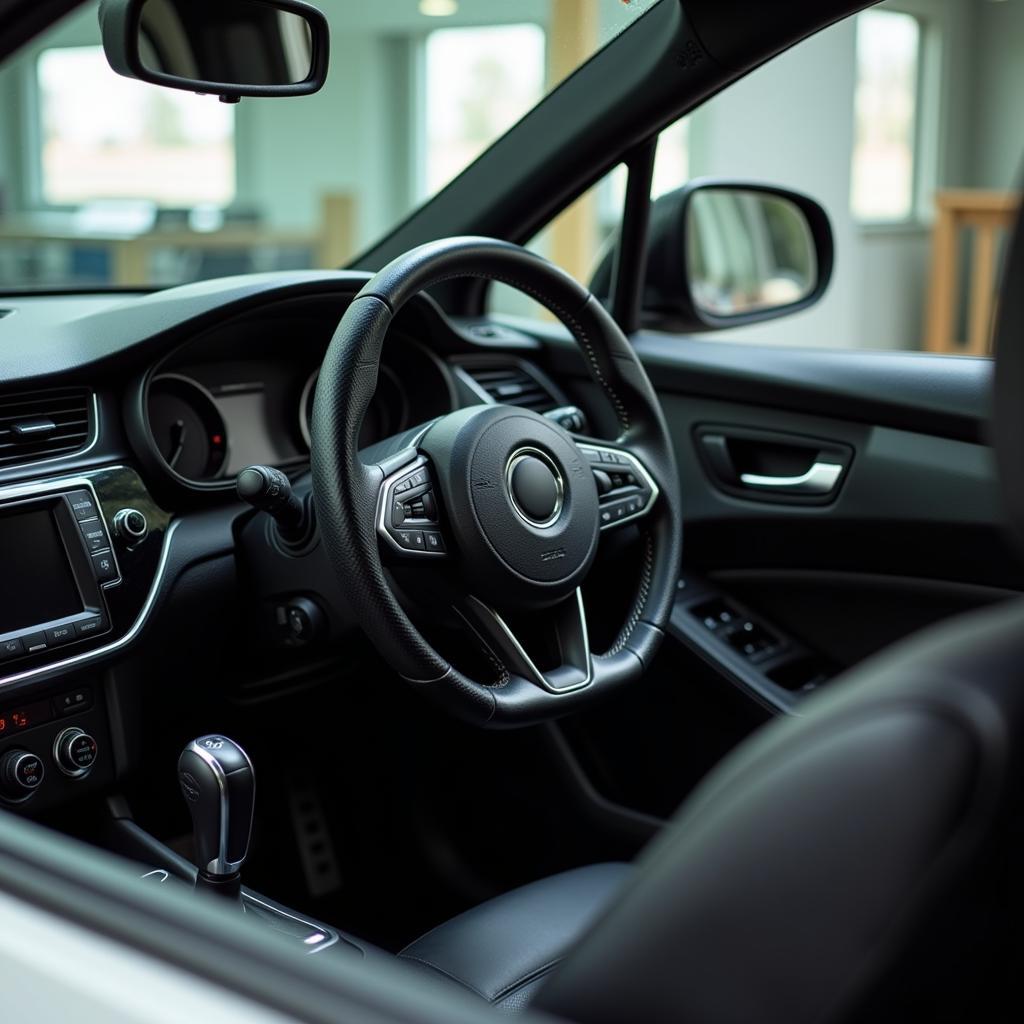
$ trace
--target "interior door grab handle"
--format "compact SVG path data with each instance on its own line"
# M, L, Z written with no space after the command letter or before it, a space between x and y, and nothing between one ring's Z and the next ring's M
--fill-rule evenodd
M744 486L752 488L777 490L800 495L826 495L833 491L845 467L834 463L816 462L807 472L798 476L769 476L747 473L740 475L740 481Z

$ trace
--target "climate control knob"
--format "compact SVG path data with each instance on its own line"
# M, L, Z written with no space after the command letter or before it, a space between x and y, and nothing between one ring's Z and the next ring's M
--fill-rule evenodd
M43 780L44 774L44 766L42 760L35 754L22 749L14 749L6 752L0 759L0 792L8 800L18 802L26 800L32 796Z
M98 752L98 744L93 737L80 728L74 727L63 730L55 741L53 750L55 762L62 773L73 778L80 778L87 774L94 765Z

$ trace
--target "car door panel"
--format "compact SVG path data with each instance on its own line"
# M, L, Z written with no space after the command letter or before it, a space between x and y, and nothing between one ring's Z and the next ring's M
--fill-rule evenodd
M893 642L945 617L1012 596L1024 587L1024 577L1006 536L992 450L985 444L991 375L990 362L902 353L771 348L645 332L633 339L661 399L679 461L686 521L683 586L672 633L718 673L775 711L795 711L803 694ZM723 481L703 442L720 434L767 453L761 464L794 475L820 461L842 464L830 493L795 498L783 488L751 489L740 485L742 464L733 467L735 479ZM534 332L543 338L550 369L591 416L593 430L615 433L597 389L583 378L560 332L546 328ZM778 641L770 654L743 655L744 636L709 632L700 612L722 600L745 622Z

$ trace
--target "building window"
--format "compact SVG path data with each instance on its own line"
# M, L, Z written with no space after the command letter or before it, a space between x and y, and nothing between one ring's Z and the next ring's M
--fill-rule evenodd
M439 29L427 36L425 60L425 150L419 190L422 196L431 195L450 181L534 106L545 94L545 31L533 23L465 28Z
M39 56L37 67L41 128L41 191L44 202L53 205L79 205L98 200L148 200L162 207L190 207L200 204L227 205L235 196L234 108L215 99L151 86L114 75L99 46L48 49Z
M859 14L857 19L855 112L851 199L852 210L857 219L868 222L894 222L910 220L915 212L916 151L918 110L918 91L921 44L921 24L913 15L891 11L873 10Z

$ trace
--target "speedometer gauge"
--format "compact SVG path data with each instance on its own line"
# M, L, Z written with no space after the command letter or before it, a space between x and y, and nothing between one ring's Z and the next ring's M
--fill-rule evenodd
M186 480L206 481L218 478L224 470L228 448L228 439L224 422L213 398L207 390L191 379L180 375L168 374L155 378L149 388L148 407L149 426L158 450L169 467Z

